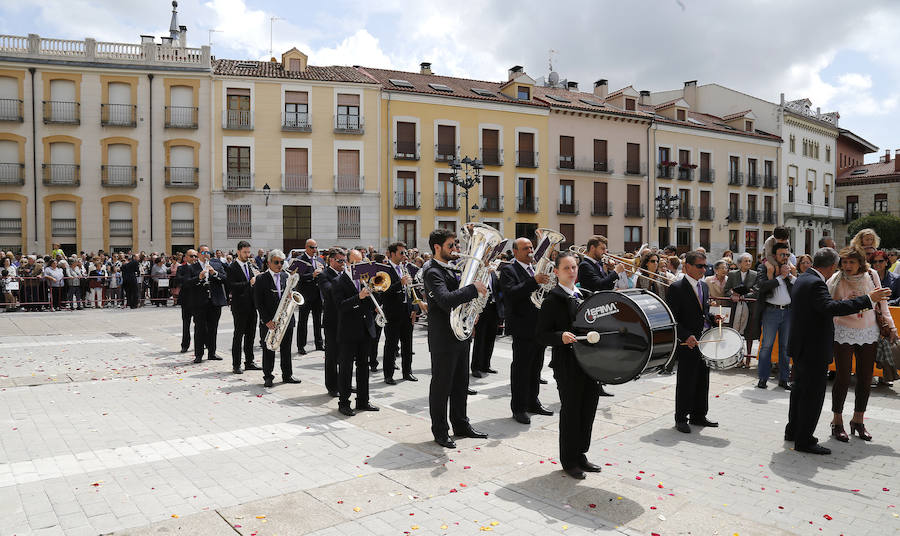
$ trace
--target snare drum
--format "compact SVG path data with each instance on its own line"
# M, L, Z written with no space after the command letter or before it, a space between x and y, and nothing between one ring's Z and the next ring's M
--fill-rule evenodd
M732 368L742 361L742 355L745 345L745 341L741 334L733 328L721 327L721 336L719 327L714 327L704 332L699 340L698 346L702 359L711 370L722 370ZM703 342L705 341L716 341L714 342Z

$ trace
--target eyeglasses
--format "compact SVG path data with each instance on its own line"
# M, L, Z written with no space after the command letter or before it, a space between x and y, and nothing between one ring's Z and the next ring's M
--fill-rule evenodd
M203 255L207 256L211 254L210 253L209 251L202 251L198 254Z
M307 249L318 249L318 246L307 246Z
M706 267L706 265L704 264L693 264L694 267L699 268L705 269Z
M269 262L271 262L276 265L281 265L285 262L282 260L273 260Z
M882 259L877 259L879 260L874 260L873 259L872 264L881 263L886 263L886 261Z
M647 262L648 264L653 263L657 263L660 261L656 260L648 260Z
M188 258L196 258L199 256L195 255L187 255Z
M346 259L334 259L335 262L340 264L344 264L346 263Z

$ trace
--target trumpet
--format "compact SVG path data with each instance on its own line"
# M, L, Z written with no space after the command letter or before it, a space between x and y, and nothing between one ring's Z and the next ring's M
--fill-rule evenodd
M406 285L406 291L408 299L414 304L417 305L422 301L416 292L416 284L412 282L412 278L409 273L407 267L406 268L407 263L403 261L400 265L403 276L409 277L411 282Z
M383 271L377 271L374 276L366 279L364 283L370 292L369 296L374 304L376 312L375 323L380 327L386 326L386 317L382 308L374 296L374 292L385 292L390 286L390 277L388 273Z
M664 276L640 267L640 257L636 257L631 259L615 255L609 253L605 253L600 257L600 262L614 264L624 264L630 266L634 271L637 276L668 287L672 284L665 280ZM583 245L573 245L569 247L569 251L577 254L585 257L587 248Z

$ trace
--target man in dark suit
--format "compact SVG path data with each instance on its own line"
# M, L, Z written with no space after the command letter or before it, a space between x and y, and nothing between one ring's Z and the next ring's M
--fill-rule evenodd
M606 238L595 234L587 241L585 255L578 267L578 282L580 287L593 292L604 290L613 290L620 273L624 272L624 266L616 263L614 271L607 269L601 259L607 253L608 242Z
M429 245L434 256L424 269L423 282L428 304L428 343L431 356L432 376L429 392L429 407L432 424L431 428L435 442L446 448L456 448L456 443L448 436L449 428L447 420L449 399L450 422L457 437L486 438L487 434L475 430L471 425L467 416L467 400L470 338L460 342L451 330L450 315L452 309L487 293L487 287L479 281L459 288L458 272L449 264L455 258L456 234L446 229L436 229L429 235Z
M221 314L221 308L227 304L225 288L226 273L220 261L211 258L209 246L203 245L199 249L199 262L190 265L188 285L192 287L189 304L194 320L194 345L195 363L201 363L205 347L208 351L208 360L222 360L216 354L218 325Z
M514 261L504 265L501 269L500 283L507 309L505 321L507 333L512 336L513 359L510 370L511 394L511 408L514 419L523 424L530 424L529 412L544 415L553 415L552 411L544 407L539 401L539 387L540 373L543 363L544 346L538 344L535 338L538 310L531 301L531 294L541 285L550 281L549 275L544 273L536 274L532 266L533 254L533 246L530 239L522 237L516 239L513 245Z
M191 340L190 328L193 316L191 306L193 287L189 285L191 265L197 262L198 255L196 250L190 249L185 254L185 263L181 265L177 268L175 277L176 285L180 288L178 298L179 304L181 307L182 325L182 330L181 353L186 353L189 348Z
M324 373L326 390L333 397L339 397L339 375L338 371L339 355L338 322L338 313L332 291L333 284L344 271L344 267L346 263L346 251L341 248L335 247L330 250L327 257L329 268L325 269L320 276L319 287L322 295L323 307L323 321L325 349L325 369Z
M140 272L140 265L137 255L132 255L129 262L125 263L122 267L123 288L126 298L128 307L134 309L138 307L139 292L138 283L138 276Z
M717 427L718 423L707 420L709 380L709 369L701 358L698 343L703 331L715 323L717 318L709 313L709 289L706 283L702 281L706 268L706 255L698 251L691 251L686 254L682 270L685 275L669 287L666 297L666 302L674 315L678 342L685 342L687 346L677 345L676 356L678 361L676 390L675 427L679 432L690 433L691 429L688 423L703 427Z
M492 272L489 285L489 298L474 328L471 370L473 376L479 378L488 373L496 373L497 371L491 368L491 359L495 343L500 316L501 302L501 295L499 278L496 272Z
M385 338L383 361L385 383L392 385L396 384L393 375L396 365L396 357L399 348L401 360L401 370L403 378L408 381L419 381L412 373L412 349L413 327L415 313L406 290L412 282L411 277L403 271L401 264L406 261L407 248L404 242L395 242L388 246L388 261L390 268L391 285L382 297L382 305L387 322L384 328Z
M339 412L347 416L353 416L358 411L377 411L380 409L370 403L367 359L372 340L375 336L375 311L368 287L359 280L352 279L350 272L346 271L332 282L331 294L338 312L338 329L340 334L339 347ZM354 365L356 369L356 412L350 405L351 389ZM350 250L348 257L351 264L362 262L362 254L357 250Z
M890 289L876 289L868 295L838 302L831 298L826 282L836 270L839 259L838 253L832 248L820 248L814 255L812 267L799 276L792 290L792 327L787 345L788 354L794 359L794 387L790 396L789 414L784 437L785 441L794 441L796 451L825 455L831 453L830 449L820 446L813 434L822 410L827 382L827 368L833 357L834 317L850 315L873 307L877 302L890 296Z
M317 242L312 239L307 239L304 252L298 258L308 264L311 270L301 275L297 290L303 295L305 301L303 305L299 307L300 314L297 329L297 345L298 351L301 355L306 354L305 346L307 338L307 326L309 317L311 312L313 319L313 334L316 350L323 350L322 329L322 303L318 280L325 267L318 254Z
M282 271L285 255L281 250L275 249L270 252L267 259L269 269L258 276L253 286L253 300L258 313L260 335L264 342L268 333L275 328L274 318L284 293L293 291L287 287L288 275ZM292 376L291 347L292 343L292 332L295 323L295 319L292 314L279 346L280 360L280 366L284 383L302 383ZM264 387L273 387L274 374L275 353L263 342L263 351L262 366L264 377Z
M246 370L261 370L254 362L253 341L256 331L257 315L253 300L252 287L256 282L257 269L251 258L250 245L248 241L240 241L237 245L237 259L226 268L227 278L226 283L231 296L231 309L234 325L232 348L233 373L241 374L241 353L243 349Z

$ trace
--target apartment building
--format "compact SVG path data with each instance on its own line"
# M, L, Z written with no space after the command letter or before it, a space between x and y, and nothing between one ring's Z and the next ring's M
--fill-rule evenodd
M321 245L376 245L379 241L380 206L379 159L379 84L352 67L308 65L308 57L294 47L273 61L215 60L211 95L210 101L216 112L211 166L214 170L211 196L212 202L213 242L217 248L233 248L238 240L249 240L254 247L291 249L302 248L308 238L316 238Z
M612 251L635 251L648 240L648 210L654 207L648 199L648 133L654 114L636 110L639 94L630 86L609 94L607 80L600 80L595 83L593 93L579 92L576 82L566 81L561 84L552 72L549 81L535 90L536 97L550 108L548 124L549 136L549 152L548 157L550 202L546 207L550 227L559 230L566 238L563 248L573 244L585 244L589 237L595 234L607 237Z
M847 228L856 219L874 213L886 213L900 216L900 148L893 156L888 148L877 163L864 164L864 155L875 152L879 149L869 142L846 129L841 129L837 144L838 150L837 157L839 168L836 183L836 191L837 204L844 207L844 219L835 226L835 240L838 245L847 245L852 237L848 235Z
M65 251L167 250L185 248L209 239L209 167L201 156L208 151L210 109L200 103L209 91L210 56L208 47L192 48L186 46L187 28L178 25L174 8L169 36L157 41L151 36L141 36L141 43L122 43L53 39L31 34L26 36L0 35L0 250L49 252L51 243L60 243Z

